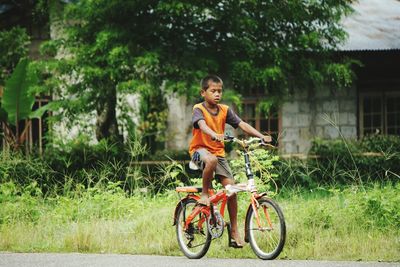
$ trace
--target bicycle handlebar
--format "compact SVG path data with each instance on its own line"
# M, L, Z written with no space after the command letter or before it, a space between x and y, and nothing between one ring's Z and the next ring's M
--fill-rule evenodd
M229 135L225 135L223 141L226 142L233 142L238 143L244 147L248 147L249 145L253 143L258 142L260 146L265 146L274 147L274 146L265 142L264 141L263 139L256 137L252 137L246 140L241 140L233 136ZM215 137L210 138L214 141L217 141Z

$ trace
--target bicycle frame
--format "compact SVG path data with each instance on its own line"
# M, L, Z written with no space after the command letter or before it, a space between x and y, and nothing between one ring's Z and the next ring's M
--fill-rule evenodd
M194 218L200 213L201 213L205 214L206 218L209 218L209 216L214 216L214 212L213 211L218 203L221 202L220 210L219 211L223 218L224 217L225 205L226 207L227 200L227 196L225 192L221 191L220 191L210 197L210 201L211 205L206 207L207 206L196 206L195 208L187 218L185 222L185 229L187 229ZM199 227L205 222L205 218L202 218L198 223Z
M206 207L207 206L196 206L190 214L185 221L185 225L184 229L188 229L189 226L193 219L201 213L205 214L205 218L201 218L198 222L198 227L201 228L201 226L209 216L215 216L213 211L220 202L221 204L219 209L220 215L224 218L225 209L228 197L225 191L226 190L218 191L215 195L212 189L208 192L211 195L210 200L211 205ZM175 208L173 225L177 224L176 219L179 206L183 204L185 200L190 199L199 200L201 196L194 194L199 192L195 187L177 187L176 190L177 192L188 193L188 195L179 202ZM259 229L265 229L261 222L257 208L259 199L266 195L266 193L259 194L256 192L252 192L250 195L250 204L248 208L247 213L249 213L251 208L252 210L253 208L256 218L257 225ZM273 226L269 217L268 209L264 208L264 214L268 223L269 229L273 229ZM246 235L248 229L245 229L245 241L248 242L248 238Z
M219 211L222 216L224 216L225 209L228 197L225 191L219 191L216 193L214 193L214 190L210 189L209 191L210 199L210 203L212 203L212 206L196 206L189 217L186 219L185 230L192 220L201 212L205 214L207 218L212 214L211 209L214 209L219 202L221 202L221 205ZM176 190L179 193L189 193L186 197L181 199L181 200L177 205L175 209L174 217L174 221L173 225L177 224L176 223L177 212L179 207L182 203L188 199L192 199L196 200L196 201L200 199L200 196L195 194L200 192L196 187L177 187Z

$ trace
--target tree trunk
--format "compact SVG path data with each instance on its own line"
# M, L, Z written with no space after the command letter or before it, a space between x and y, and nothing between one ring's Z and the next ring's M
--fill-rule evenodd
M112 142L122 142L122 136L120 136L116 116L116 102L117 104L116 90L117 89L113 88L107 96L102 97L98 102L97 107L96 133L96 137L98 141L103 139L107 139Z

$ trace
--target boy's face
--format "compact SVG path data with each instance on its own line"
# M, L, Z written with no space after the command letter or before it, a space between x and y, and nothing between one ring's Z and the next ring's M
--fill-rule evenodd
M201 96L204 97L205 101L209 103L210 104L215 105L219 103L222 97L222 83L217 83L210 81L209 84L209 88L206 90L201 90Z

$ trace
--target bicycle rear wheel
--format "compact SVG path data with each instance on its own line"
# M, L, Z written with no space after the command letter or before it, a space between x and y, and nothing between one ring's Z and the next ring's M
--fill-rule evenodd
M250 206L246 218L246 235L255 254L260 258L264 260L271 260L276 258L282 250L284 246L286 235L286 229L284 217L282 211L276 203L270 199L264 198L258 199L259 205L257 208L260 225L257 221L256 214L250 204Z
M191 259L198 259L204 256L207 252L210 246L211 242L211 236L208 230L207 225L207 220L204 214L201 213L195 217L189 225L188 229L184 229L186 218L191 214L197 202L193 199L189 199L182 202L177 213L176 224L176 231L178 243L181 250L185 255L187 257Z

